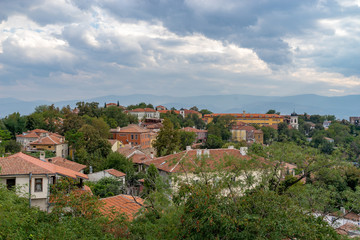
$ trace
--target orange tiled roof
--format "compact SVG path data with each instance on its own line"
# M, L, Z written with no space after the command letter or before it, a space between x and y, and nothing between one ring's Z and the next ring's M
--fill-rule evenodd
M255 131L256 129L255 127L247 125L243 126L240 126L236 125L232 127L232 130L240 130L251 131Z
M58 137L54 136L46 136L48 137L43 137L39 139L38 140L31 143L29 144L32 145L55 145L62 144L62 143Z
M116 142L117 144L118 140L112 139L108 139L108 142L113 146Z
M190 132L200 133L201 132L209 132L206 130L202 130L190 127L186 127L182 129L185 131Z
M52 163L59 166L70 169L74 171L78 172L86 168L88 166L81 164L77 163L73 161L71 161L61 157L55 157L46 159L49 163L49 159L51 159L51 163Z
M113 210L117 212L120 212L126 214L129 218L131 220L133 219L136 213L140 210L141 206L144 202L143 198L138 197L134 197L134 199L132 196L128 195L121 194L121 195L114 196L106 198L100 199L104 204L102 211L107 215L111 215Z
M180 114L180 111L176 110L158 110L159 113L168 113L173 112L177 114Z
M126 174L115 169L106 169L108 170L103 170L105 171L112 175L116 177L122 177L126 176Z
M87 175L72 170L55 164L49 163L28 155L20 152L5 158L0 158L0 164L1 170L0 175L12 175L31 174L29 173L36 174L57 174L73 178L79 178L88 179Z
M131 124L125 127L120 129L120 132L123 133L128 133L126 132L131 133L136 132L138 133L149 132L149 130L141 127L135 124Z
M229 116L227 115L233 116L237 118L283 118L285 117L280 115L274 114L262 114L244 113L246 114L240 113L214 113L212 114L205 114L204 117L205 118L220 116Z
M179 172L185 172L183 171L191 172L197 165L196 161L197 157L197 150L193 149L188 151L184 151L166 156L152 159L142 162L147 165L154 164L156 168L166 172L172 173ZM209 157L206 161L206 165L211 168L215 168L221 160L229 156L234 157L245 160L249 160L252 159L248 156L241 155L240 151L235 149L208 149L209 153ZM204 156L204 150L200 150L202 151L202 156Z
M136 151L136 149L130 146L125 146L120 148L116 151L119 153L123 155L128 158L131 155Z
M135 163L142 163L146 161L150 160L152 159L148 156L144 154L135 153L131 158L132 162Z
M39 136L34 132L28 132L30 133L23 135L25 134L20 134L15 137L30 138L39 138Z
M129 112L155 112L157 111L151 108L135 108L137 109L129 110L127 111Z

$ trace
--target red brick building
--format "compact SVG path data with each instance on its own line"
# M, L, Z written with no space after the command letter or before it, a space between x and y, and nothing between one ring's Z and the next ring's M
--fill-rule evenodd
M121 141L124 144L130 144L133 146L138 146L142 149L150 148L151 144L150 130L146 129L134 124L131 124L126 127L122 128L119 127L115 129L110 130L111 134L111 138L114 139Z

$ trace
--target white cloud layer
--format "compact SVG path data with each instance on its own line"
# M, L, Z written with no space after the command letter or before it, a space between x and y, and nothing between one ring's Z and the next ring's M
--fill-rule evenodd
M345 1L304 1L297 3L283 0L273 1L264 0L260 2L227 0L195 1L155 1L151 4L142 0L125 1L39 0L21 5L22 1L15 0L0 9L0 97L14 97L31 100L39 99L56 100L87 98L104 95L145 93L159 95L174 95L183 96L215 94L289 95L311 93L326 95L337 95L356 94L360 91L359 66L360 48L358 44L360 36L360 20L354 16L360 12L359 2Z

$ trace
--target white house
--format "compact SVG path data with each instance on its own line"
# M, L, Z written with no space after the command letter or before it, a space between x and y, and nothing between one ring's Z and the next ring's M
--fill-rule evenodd
M87 175L72 170L49 162L45 160L38 159L20 152L20 153L15 154L8 157L0 158L0 183L6 185L8 189L15 187L19 189L19 194L20 194L29 198L29 202L31 206L36 206L45 211L49 210L50 185L56 182L61 176L73 178L78 180L81 186L84 179L88 179Z
M89 181L95 182L100 180L101 179L105 177L113 177L117 179L122 182L123 186L125 185L125 180L126 174L115 169L109 169L105 170L93 173L89 173L88 175Z

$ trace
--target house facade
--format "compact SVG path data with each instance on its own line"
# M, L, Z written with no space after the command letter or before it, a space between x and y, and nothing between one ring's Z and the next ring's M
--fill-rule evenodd
M150 118L158 119L160 118L160 114L159 111L155 110L151 108L136 108L138 109L128 110L127 109L127 113L133 115L137 117L139 121L143 119Z
M194 141L198 142L202 142L202 143L206 142L207 138L208 132L207 130L203 130L197 129L193 127L186 127L182 129L183 131L190 132L194 132L196 135L196 140Z
M125 145L130 144L133 146L138 146L142 149L150 148L151 146L151 137L150 135L151 131L134 124L131 124L126 127L122 128L119 127L115 129L111 129L110 131L111 135L111 138L120 141Z
M261 126L264 126L278 124L284 121L284 116L279 115L275 114L263 114L245 113L245 111L242 113L221 113L205 114L203 118L206 123L208 123L212 122L215 117L226 116L230 116L234 117L234 121L238 122L239 121L248 124L257 124Z
M73 170L56 165L45 160L41 160L20 152L20 153L15 154L8 157L0 158L0 183L6 185L8 189L17 188L20 195L29 198L29 202L30 206L35 206L45 211L49 211L50 203L49 204L50 192L50 186L56 182L61 176L77 179L80 185L82 185L82 181L88 179L87 175Z
M61 157L66 158L68 155L68 145L65 141L65 137L60 135L56 133L52 133L42 129L35 129L16 136L16 141L20 143L25 151L32 152L45 151L43 150L51 151L55 153L57 157Z

